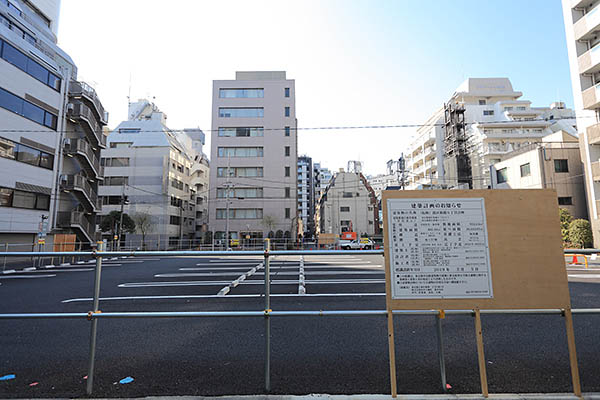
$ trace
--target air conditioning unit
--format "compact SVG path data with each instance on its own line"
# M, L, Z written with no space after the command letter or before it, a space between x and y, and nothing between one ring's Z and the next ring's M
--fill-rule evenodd
M74 109L74 104L72 103L68 103L67 106L67 111L73 111Z

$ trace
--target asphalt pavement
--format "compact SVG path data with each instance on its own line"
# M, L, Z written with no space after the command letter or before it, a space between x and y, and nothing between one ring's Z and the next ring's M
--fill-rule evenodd
M94 397L101 397L259 395L264 394L264 317L225 318L103 319L99 321ZM314 393L349 395L386 394L390 391L386 320L383 316L337 317L272 317L271 393L275 395L304 395ZM103 261L100 310L106 311L262 311L264 307L264 268L262 256L218 258L118 258ZM0 320L0 398L85 397L90 324L87 320ZM568 393L572 391L564 321L559 315L483 315L483 327L489 389L493 393ZM276 310L385 310L383 257L357 253L352 255L304 256L278 256L272 262L271 309ZM89 312L93 290L94 263L71 264L0 274L0 313L65 312ZM434 316L398 316L394 318L398 388L400 394L442 394ZM475 394L480 392L473 318L469 316L448 316L443 321L446 370L450 393ZM600 371L598 331L600 315L574 315L574 323L583 392L600 392ZM600 307L600 265L591 264L589 268L571 265L568 269L573 308Z

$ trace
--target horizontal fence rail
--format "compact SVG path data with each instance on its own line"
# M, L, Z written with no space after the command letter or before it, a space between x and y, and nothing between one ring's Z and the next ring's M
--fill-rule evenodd
M0 252L1 257L25 257L32 258L55 257L88 257L95 260L95 268L93 306L90 312L62 313L0 313L0 320L9 320L22 319L26 320L47 319L88 319L91 323L88 377L86 385L86 393L92 395L94 372L97 329L98 320L106 319L181 318L265 318L265 391L270 392L270 342L271 334L270 317L351 317L374 316L389 317L389 310L344 310L272 311L270 305L270 259L274 256L348 255L384 255L384 249L366 250L271 250L268 240L263 250L240 251L236 250L206 251L196 250L160 251L65 251L60 252L44 251L31 252L19 251L10 251ZM100 312L99 308L102 262L105 257L218 257L241 256L258 256L264 258L263 265L265 269L264 296L265 300L264 311L212 311L158 312ZM432 310L393 310L392 315L417 316L434 316L436 320L438 343L438 353L443 391L447 391L442 339L443 337L441 319L448 315L465 315L476 316L477 313L485 315L508 315L541 314L565 316L566 309L489 309L475 310L467 309L445 310L430 309ZM570 309L571 314L587 315L600 314L600 308ZM599 254L600 249L565 249L564 254Z

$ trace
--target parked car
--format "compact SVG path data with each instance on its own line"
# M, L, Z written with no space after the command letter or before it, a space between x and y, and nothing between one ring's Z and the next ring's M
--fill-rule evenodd
M340 247L345 250L360 250L364 249L368 250L374 248L374 244L370 239L366 238L363 238L359 240L346 241L340 242Z

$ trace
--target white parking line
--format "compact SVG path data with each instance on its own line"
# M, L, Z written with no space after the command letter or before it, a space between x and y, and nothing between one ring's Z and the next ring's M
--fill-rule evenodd
M48 274L46 275L16 275L0 276L0 279L26 279L45 278L54 277L57 275L53 274Z
M100 298L99 301L139 300L172 299L223 299L223 296L215 295L166 295L162 296L128 296L108 297ZM293 294L271 294L270 297L351 297L374 296L385 296L385 293L320 293L300 295L295 293ZM262 294L243 294L239 295L227 295L226 298L259 298L265 296ZM85 302L89 302L93 301L93 298L75 298L71 299L62 300L62 303Z
M208 273L182 273L160 274L155 274L154 277L157 278L162 278L185 277L208 277L225 276L223 277L230 276L239 276L239 272L225 272L221 273L217 272L210 272Z
M239 284L257 272L258 269L263 268L264 263L260 263L248 271L244 274L240 275L237 279L233 281L227 286L222 288L222 289L216 294L220 296L224 296L226 295L230 292L231 288L237 287Z
M53 268L51 272L53 273L56 272L85 272L94 271L94 268ZM44 270L32 270L28 271L23 271L23 273L28 274L34 274L47 273L50 271Z
M596 279L600 278L600 274L568 274L568 277L571 278L587 278Z
M305 281L304 268L304 257L300 256L299 277L298 295L306 295Z

